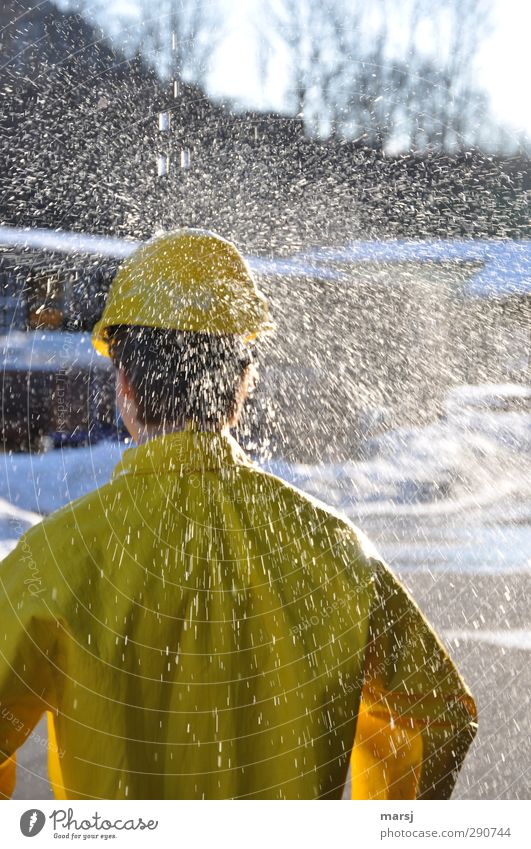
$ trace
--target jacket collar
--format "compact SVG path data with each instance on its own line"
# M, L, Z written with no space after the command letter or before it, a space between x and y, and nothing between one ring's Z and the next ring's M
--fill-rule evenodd
M188 428L182 431L174 432L153 439L136 447L129 448L123 454L112 475L112 480L124 473L157 474L168 472L204 471L218 469L230 465L241 465L249 467L253 465L243 450L232 436L211 432L198 431Z

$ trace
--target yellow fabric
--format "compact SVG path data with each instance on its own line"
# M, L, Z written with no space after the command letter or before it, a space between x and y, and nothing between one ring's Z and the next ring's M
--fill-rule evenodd
M340 516L253 465L231 437L185 430L127 450L108 484L54 513L29 531L0 565L0 764L13 755L46 710L49 722L49 773L56 798L340 798L352 751L353 783L358 798L448 797L475 729L474 703L457 671L412 601L374 552L365 537ZM13 764L0 770L0 791L7 797L12 793Z
M92 337L95 349L108 357L107 328L119 324L154 327L217 334L236 334L250 339L272 327L266 299L257 287L247 263L234 245L213 233L197 229L182 229L155 237L136 250L120 267L113 281L101 320L95 325Z
M371 711L366 698L362 698L358 715L355 743L351 760L351 773L352 777L351 798L384 800L393 799L415 799L417 795L423 754L422 734L405 726L395 726L389 717L382 717Z
M405 589L382 564L378 564L375 575L376 601L371 612L365 667L365 680L351 762L352 798L399 799L432 798L449 798L461 764L477 730L477 715L475 703L442 645Z
M12 795L15 789L16 783L16 753L14 755L1 763L0 764L0 800L9 799Z

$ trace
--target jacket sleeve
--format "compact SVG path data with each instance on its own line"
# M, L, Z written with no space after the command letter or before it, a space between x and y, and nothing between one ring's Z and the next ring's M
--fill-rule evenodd
M444 648L413 600L387 567L378 562L376 566L374 603L370 618L364 681L351 762L352 799L448 799L451 795L462 763L477 730L477 714L474 700Z
M49 707L48 697L52 679L52 656L57 627L49 611L47 600L50 588L46 587L42 571L43 551L37 554L38 546L30 545L26 534L14 550L0 563L0 799L11 798L16 782L16 750L24 743L43 714Z

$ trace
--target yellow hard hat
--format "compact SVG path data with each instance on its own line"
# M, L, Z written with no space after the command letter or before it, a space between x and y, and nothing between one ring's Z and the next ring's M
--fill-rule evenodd
M222 335L235 334L250 340L260 333L272 328L267 301L257 287L246 261L232 243L209 231L189 228L169 232L151 239L135 251L119 268L112 283L102 317L93 328L92 341L97 352L109 357L107 329L114 325L145 326Z

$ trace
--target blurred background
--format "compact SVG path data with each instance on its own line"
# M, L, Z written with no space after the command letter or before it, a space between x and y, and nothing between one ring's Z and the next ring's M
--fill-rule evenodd
M255 0L240 4L222 0L4 0L0 12L0 345L2 352L0 551L9 552L23 531L49 512L106 481L129 439L115 412L113 370L91 348L90 335L119 262L141 241L164 229L189 225L216 230L241 246L270 301L277 331L259 345L261 380L237 435L253 456L287 479L342 511L366 530L438 628L480 702L480 733L456 788L458 798L530 798L529 651L531 647L528 606L531 563L531 391L530 380L531 290L529 38L531 7L521 0ZM46 798L46 733L42 727L21 752L17 795Z
M139 240L163 229L182 225L208 227L234 239L252 258L299 257L298 268L262 264L263 284L276 309L279 331L264 358L263 381L246 426L255 442L257 427L264 434L273 413L282 432L282 452L300 460L355 456L369 406L379 420L420 423L442 414L448 385L529 381L529 163L531 114L526 91L530 65L523 35L530 12L524 3L493 0L354 0L273 0L243 4L198 0L57 1L7 0L0 12L2 115L0 145L5 166L0 177L0 221L9 228L47 228ZM106 435L116 427L108 373L78 334L68 339L69 357L76 351L79 379L66 381L67 407L60 416L48 399L57 392L57 360L64 338L12 335L18 330L89 332L101 311L119 256L74 250L70 243L60 250L32 248L11 234L0 248L0 325L11 334L6 352L4 437L11 448L43 445L42 436L73 444ZM294 394L312 433L301 441L283 399L293 375L300 375L306 390ZM373 243L391 239L447 240L434 251L373 253ZM31 340L34 375L21 383L17 364ZM492 253L518 239L520 252ZM29 391L32 410L19 396ZM327 374L327 387L319 385L318 374ZM469 247L461 253L457 242L466 239ZM271 433L266 450L277 450Z

